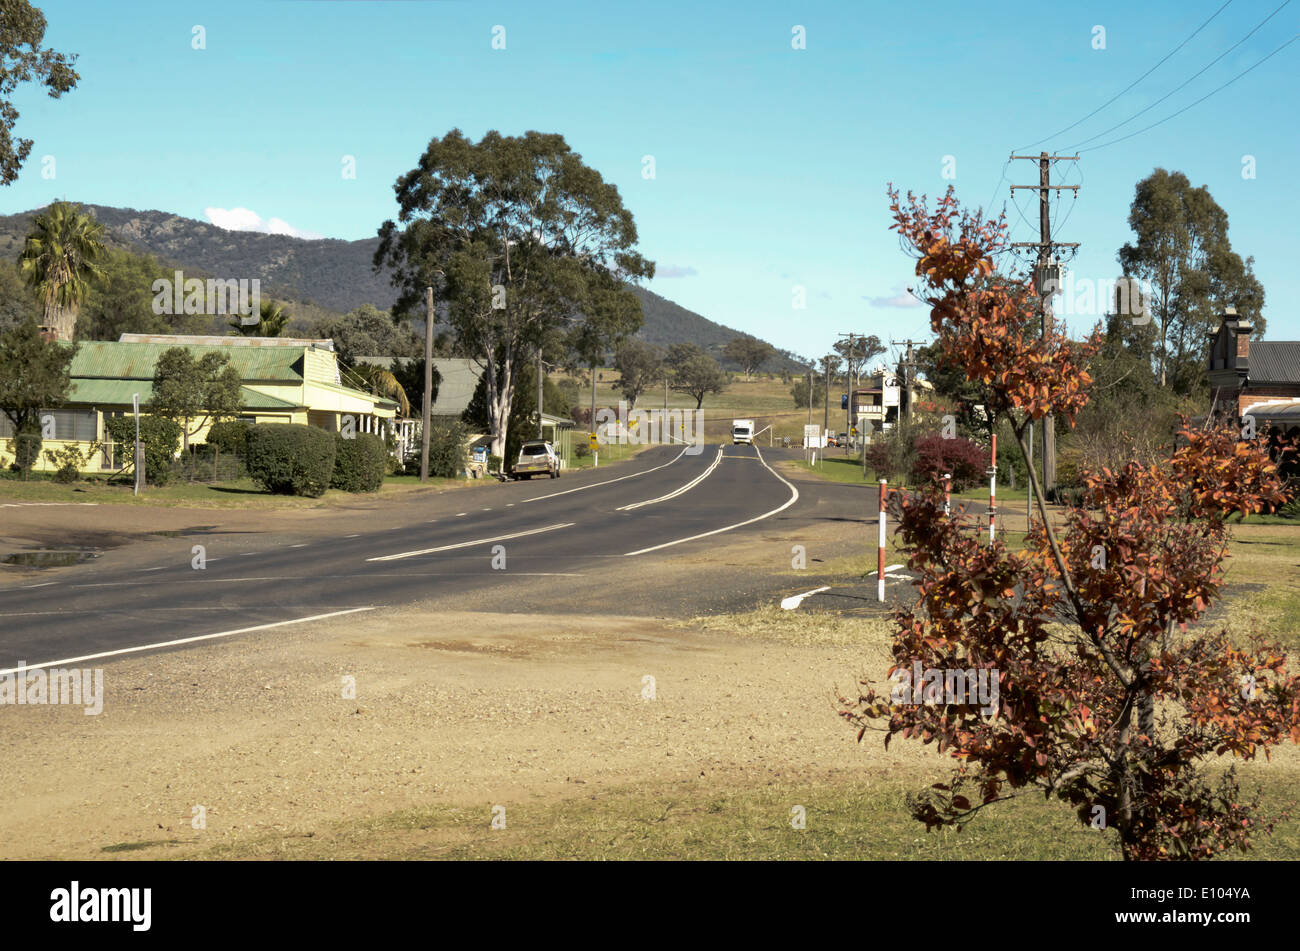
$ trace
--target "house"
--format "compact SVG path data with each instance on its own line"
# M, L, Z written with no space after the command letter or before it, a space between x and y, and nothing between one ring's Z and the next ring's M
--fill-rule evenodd
M396 425L397 404L346 385L341 381L338 360L331 340L218 336L123 334L118 342L82 341L71 365L72 386L66 403L43 414L52 425L54 437L43 439L43 448L57 450L73 444L91 457L83 471L112 471L121 467L120 455L108 440L106 419L132 413L136 395L144 413L151 397L154 368L159 356L169 348L180 346L189 349L196 359L212 351L226 355L240 376L243 411L238 418L253 423L299 423L336 431L350 424L356 432L401 435ZM11 423L0 413L0 450L13 455ZM203 441L208 425L191 436L191 443ZM37 469L53 468L42 452ZM91 456L89 449L98 442L103 448Z
M1208 374L1211 412L1214 416L1236 420L1248 415L1254 418L1258 428L1269 423L1286 434L1300 425L1300 341L1251 341L1253 326L1238 317L1234 308L1226 308L1219 328L1211 337Z
M471 401L484 371L474 360L461 358L436 358L432 360L435 376L435 397L431 412L431 417L460 417ZM359 364L377 365L390 370L395 358L386 356L357 356L354 361ZM419 417L422 413L422 407L412 406L412 414Z

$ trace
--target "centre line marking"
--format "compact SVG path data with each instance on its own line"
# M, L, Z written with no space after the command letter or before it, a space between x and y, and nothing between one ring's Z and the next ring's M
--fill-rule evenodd
M625 553L623 557L630 557L652 552L666 548L740 528L768 518L779 513L794 504L799 499L799 493L796 487L782 476L762 459L761 452L756 445L755 450L763 466L791 490L792 495L785 503L775 509L750 519L714 530L683 538L631 552Z
M617 478L545 495L522 500L523 504L535 501L539 501L618 482L633 478L665 468L677 462L693 446L685 445L679 454L667 463L645 470Z
M668 494L652 499L619 507L616 511L627 511L669 500L681 495L703 481L715 470L722 460L723 456L723 450L719 448L717 457L705 471L694 479Z
M395 554L368 558L366 561L371 562L397 560L421 555L471 547L558 530L570 527L577 523L561 523L553 525L515 533L442 546L438 547Z
M49 667L65 665L197 642L207 640L227 637L240 634L319 620L366 611L374 610L374 606L365 606L295 619L252 626L228 631L177 639L81 656L28 665L0 671L0 676Z

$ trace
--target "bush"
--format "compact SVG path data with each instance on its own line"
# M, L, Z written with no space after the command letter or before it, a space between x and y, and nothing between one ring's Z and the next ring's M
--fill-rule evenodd
M215 447L223 454L247 455L247 434L252 425L242 420L231 420L214 423L210 427L205 439L207 445Z
M887 432L875 432L871 434L871 442L865 449L867 465L873 469L877 478L886 478L892 483L900 482L910 476L913 470L916 458L914 443L915 433L907 426L896 426Z
M468 455L467 442L469 431L465 424L456 418L434 418L430 432L429 471L431 476L446 478L457 478L464 471Z
M79 478L81 468L86 464L87 458L77 446L67 446L60 450L45 450L44 454L51 464L57 467L53 477L54 481L66 484L74 482Z
M335 459L335 436L323 429L299 424L257 424L248 428L246 466L250 477L272 493L320 497L330 485Z
M146 481L157 485L164 485L171 477L176 455L179 450L182 432L181 427L176 421L159 416L143 415L139 419L139 431L144 450ZM133 468L136 422L134 416L120 416L106 419L106 428L111 439L119 445L118 462Z
M39 429L17 433L10 441L10 447L16 457L11 468L16 471L25 473L32 469L40 457L42 444L42 440Z
M349 492L375 492L381 488L387 470L388 454L383 439L374 434L358 433L352 438L345 438L339 433L335 438L335 454L333 471L330 480L330 487Z
M920 436L914 443L915 459L912 469L912 476L922 484L940 480L945 473L952 473L952 490L960 491L982 482L988 462L988 452L970 440L959 437L948 439L938 434Z

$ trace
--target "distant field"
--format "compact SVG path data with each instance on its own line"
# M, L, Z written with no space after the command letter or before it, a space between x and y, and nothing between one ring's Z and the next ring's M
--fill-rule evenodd
M759 437L759 446L778 443L785 435L800 441L809 415L806 407L795 407L790 391L792 384L783 383L779 376L758 378L747 382L740 376L723 393L706 397L701 408L704 415L705 439L710 442L730 437L731 423L734 418L753 418L757 430L771 429ZM637 409L695 409L695 399L669 390L666 400L663 388L657 387L644 394L637 402ZM616 369L600 370L596 391L597 407L617 407L621 398L614 385L619 378ZM839 432L845 428L845 413L839 407L839 389L832 387L829 427ZM591 404L590 374L577 378L581 388L578 406L587 407ZM812 412L812 422L823 426L825 411L824 405L815 405Z

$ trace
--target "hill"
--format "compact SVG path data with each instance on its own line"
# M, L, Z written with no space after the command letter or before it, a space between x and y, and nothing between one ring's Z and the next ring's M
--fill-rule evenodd
M371 264L379 240L303 239L280 235L225 230L214 225L162 211L144 211L89 204L83 206L104 224L111 243L149 253L172 266L221 277L258 278L265 293L279 299L303 302L323 310L344 313L368 303L382 310L390 309L397 296L387 272L376 273ZM663 346L683 342L694 342L720 359L722 346L742 332L723 326L645 289L634 287L643 304L645 322L639 337ZM13 259L19 252L34 211L0 217L0 254ZM789 354L781 354L771 362L772 370L797 366Z

